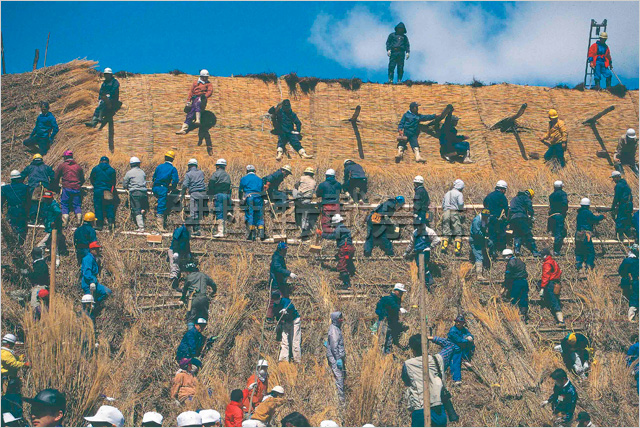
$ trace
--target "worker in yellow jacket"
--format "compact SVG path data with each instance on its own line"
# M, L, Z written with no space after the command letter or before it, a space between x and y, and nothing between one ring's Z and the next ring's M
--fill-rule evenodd
M257 407L254 413L251 417L251 420L259 422L258 426L265 426L270 423L277 409L284 404L286 400L283 398L284 394L284 388L280 386L275 386L272 390Z
M7 334L2 337L1 358L2 390L4 395L6 389L17 381L19 369L23 367L29 368L32 365L28 362L22 362L23 356L16 358L15 354L13 349L17 340L16 336L12 334Z

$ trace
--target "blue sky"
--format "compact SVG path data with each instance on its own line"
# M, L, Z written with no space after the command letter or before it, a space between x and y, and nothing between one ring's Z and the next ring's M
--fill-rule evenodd
M395 23L402 19L407 26L413 52L406 64L406 78L444 82L468 83L474 77L484 81L554 85L561 82L576 84L583 78L589 20L608 18L610 39L616 71L628 87L638 88L638 3L608 2L575 3L455 2L209 2L3 2L1 19L7 73L23 72L31 69L35 48L40 49L41 66L48 31L51 35L47 61L49 65L83 57L99 61L101 67L144 73L163 73L176 68L195 75L200 68L207 68L212 74L225 76L269 71L281 75L294 71L299 75L330 78L355 77L375 81L386 81L386 55L383 44Z

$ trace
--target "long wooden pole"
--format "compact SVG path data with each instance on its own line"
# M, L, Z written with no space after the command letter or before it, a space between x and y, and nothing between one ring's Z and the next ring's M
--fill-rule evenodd
M55 293L55 275L57 255L57 229L53 227L51 234L51 248L50 267L49 271L50 277L50 306L52 305Z
M48 34L47 41L46 45L45 50L44 62L43 67L46 67L46 63L47 57L48 47L50 35L50 31Z
M429 371L429 344L427 326L426 292L425 258L425 255L422 251L419 255L420 312L421 335L422 337L421 343L422 349L423 375L423 398L424 420L424 427L431 427L430 404Z
M39 59L39 50L37 49L35 49L35 53L33 65L33 70L34 72L37 68L37 64Z
M3 42L3 38L0 32L0 37L1 55L2 69L2 73L3 75L6 74L5 63L4 51Z

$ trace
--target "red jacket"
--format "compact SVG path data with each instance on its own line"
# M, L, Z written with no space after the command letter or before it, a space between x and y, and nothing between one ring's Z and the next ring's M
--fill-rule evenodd
M560 280L562 272L559 266L555 260L549 255L544 260L542 268L542 276L541 287L544 288L551 281Z
M590 46L588 53L588 58L592 58L591 67L595 68L596 64L598 48L598 43L596 42ZM605 67L609 68L612 62L610 50L608 46L604 55L605 63Z
M188 98L190 101L192 97L197 96L204 94L207 98L211 97L213 88L212 87L212 82L202 83L198 79L192 86L189 92Z
M243 420L243 415L242 404L238 402L232 401L227 405L225 412L225 427L241 427Z
M266 378L264 384L260 379L256 379L256 375L254 373L247 381L247 388L253 383L257 381L257 386L255 392L253 396L253 405L249 409L249 405L251 393L249 391L249 395L244 398L243 402L243 406L244 410L250 413L256 408L259 403L261 403L263 399L267 392L268 386L268 377Z
M76 163L73 159L68 159L59 165L55 173L54 182L57 186L61 182L62 188L69 188L75 190L79 190L85 181L84 174L81 166Z

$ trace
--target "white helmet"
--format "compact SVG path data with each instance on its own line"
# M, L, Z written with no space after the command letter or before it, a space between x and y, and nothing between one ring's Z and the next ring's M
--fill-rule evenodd
M453 185L454 189L461 190L463 190L465 186L464 182L460 179L456 179L453 183Z
M107 67L107 68L104 69L103 74L113 74L112 69Z
M10 173L10 178L12 179L21 178L21 174L20 171L16 170L12 170Z
M416 183L418 183L423 184L424 182L424 178L421 176L419 175L415 177L414 178L413 182Z
M141 163L141 162L139 158L134 156L130 158L130 162L128 163L132 164L137 163Z
M507 248L502 251L502 256L509 256L514 254L512 250Z
M276 386L271 390L273 391L282 394L285 392L283 387L281 386Z
M222 165L226 166L227 165L227 161L223 158L221 158L216 161L216 165Z
M331 420L323 420L322 422L321 420L320 427L322 428L326 428L339 427L339 426L335 421Z
M580 205L583 206L590 206L591 202L589 198L582 198L580 202Z
M331 222L335 224L342 222L344 219L340 214L336 214L331 218Z
M333 169L328 169L325 174L327 175L325 176L335 176L336 174L335 170Z
M404 285L405 284L400 283L396 283L393 290L398 290L402 292L406 292L407 291Z
M562 188L564 185L562 181L559 180L554 182L554 187L557 188Z
M499 180L496 184L495 188L501 188L508 189L507 182L503 180Z
M95 301L93 295L89 294L84 294L81 301L83 303L95 303Z
M188 161L188 165L196 165L197 167L198 163L197 159L193 158L192 158Z
M5 334L2 339L2 342L6 342L15 344L17 340L17 338L15 335L8 333L10 334Z
M246 166L246 171L248 172L252 171L255 172L256 170L255 166L251 164Z
M611 178L620 177L621 175L621 173L619 171L615 170L616 171L612 171L611 176Z
M257 362L257 367L262 367L262 366L266 367L270 366L269 365L267 361L267 360L262 359Z
M200 72L200 76L203 77L209 77L210 75L208 71L209 70L203 69Z
M626 131L626 136L629 138L635 139L636 137L636 131L634 129L630 128Z

